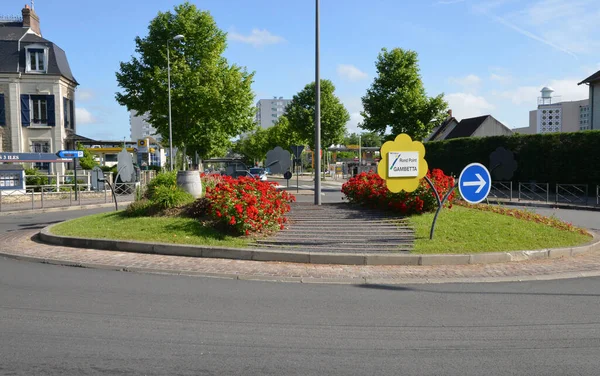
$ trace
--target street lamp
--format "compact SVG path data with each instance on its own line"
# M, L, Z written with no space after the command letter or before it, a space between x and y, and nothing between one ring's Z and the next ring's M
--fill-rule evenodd
M169 148L170 170L173 171L174 169L173 149L172 144L172 133L171 110L171 95L170 72L170 64L169 39L167 39L167 50L168 72L168 110L169 132ZM184 36L182 35L177 35L171 39L175 41L183 40Z
M315 3L315 150L316 154L314 154L315 170L314 205L321 205L321 158L320 154L321 146L321 130L320 95L320 55L319 57L320 49L320 20L319 16L320 0L316 0Z

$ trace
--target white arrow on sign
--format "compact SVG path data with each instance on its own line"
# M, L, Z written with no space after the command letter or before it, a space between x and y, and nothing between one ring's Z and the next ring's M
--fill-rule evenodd
M475 193L478 194L483 189L486 184L486 182L479 173L476 173L475 176L477 177L478 181L473 181L465 182L464 181L463 186L480 186L476 189Z

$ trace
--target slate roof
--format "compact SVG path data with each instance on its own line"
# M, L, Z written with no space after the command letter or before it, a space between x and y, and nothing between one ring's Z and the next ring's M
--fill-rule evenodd
M72 81L77 85L79 84L74 77L71 70L65 53L62 49L52 42L34 34L28 34L23 36L27 29L22 27L4 26L0 26L0 73L10 73L17 72L17 67L19 67L19 71L24 74L26 66L25 49L26 45L37 44L48 47L49 52L48 61L47 74L52 75L60 75ZM19 57L18 45L18 41L21 37L21 52Z
M589 77L578 83L578 85L580 85L584 83L591 83L596 81L600 81L600 69L599 71L595 73Z
M454 117L450 117L443 121L441 125L438 127L437 128L429 138L430 141L434 141L438 135L442 133L451 122L456 120Z
M470 137L481 125L490 115L485 115L483 116L466 119L461 120L457 125L448 135L445 139L450 139L464 137Z

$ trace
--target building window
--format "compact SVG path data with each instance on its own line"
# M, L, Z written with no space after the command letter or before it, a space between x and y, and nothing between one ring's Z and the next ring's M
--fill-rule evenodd
M50 153L50 142L48 141L31 141L30 151L33 153ZM34 165L35 168L42 171L50 171L50 163L44 163L36 162Z
M29 72L45 72L46 70L45 52L44 49L34 49L32 48L27 50L27 67Z
M32 124L39 125L48 125L47 108L47 103L46 99L37 98L31 100L32 122Z
M272 117L277 117L277 114L272 114Z

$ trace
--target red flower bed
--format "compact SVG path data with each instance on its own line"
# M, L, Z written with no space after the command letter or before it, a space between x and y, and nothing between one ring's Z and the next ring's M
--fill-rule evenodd
M359 174L349 179L342 187L342 191L350 203L360 204L369 207L397 212L406 215L417 214L425 212L434 211L437 207L437 201L434 193L425 179L421 179L419 186L415 191L411 192L402 191L397 193L393 193L388 190L383 179L376 172L371 172ZM440 169L433 169L432 171L428 171L427 175L434 185L440 196L440 200L454 186L454 178L446 175ZM447 207L451 208L455 193L453 192L449 197L446 203Z
M287 220L284 215L290 210L290 203L295 201L295 197L285 191L278 191L272 182L262 182L256 179L247 177L241 177L234 179L228 176L222 176L214 187L207 187L205 196L210 202L209 214L215 221L231 230L235 233L248 235L283 228Z

